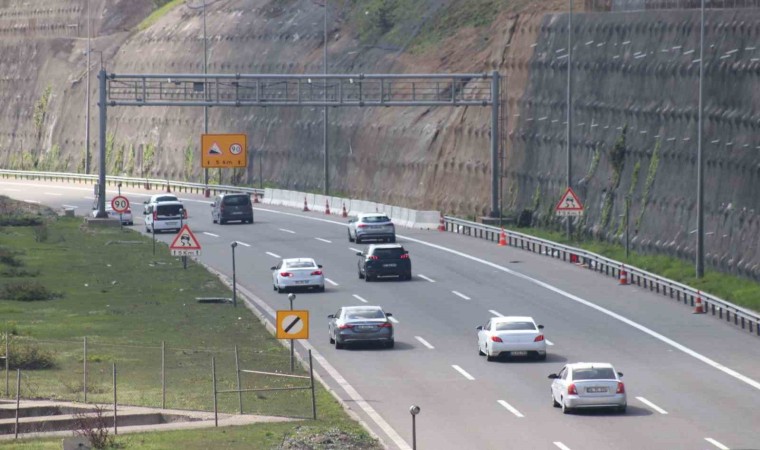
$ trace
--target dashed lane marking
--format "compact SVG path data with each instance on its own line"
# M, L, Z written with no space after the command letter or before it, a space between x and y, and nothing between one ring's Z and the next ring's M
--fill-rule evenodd
M275 258L281 258L281 256L271 252L265 252L266 254Z
M419 277L423 279L432 283L436 283L434 282L436 281L422 274L418 274Z
M522 414L515 408L504 400L498 400L498 403L501 405L513 414L519 418L523 418L525 416Z
M454 294L465 300L471 300L471 298L457 291L450 291Z
M427 341L421 337L419 336L415 336L416 341L417 340L430 350L434 349L434 346L433 346Z
M364 303L368 303L368 301L360 296L355 294L353 294L353 297L360 301Z
M452 367L466 378L469 380L475 380L475 378L459 366L457 365L452 365Z

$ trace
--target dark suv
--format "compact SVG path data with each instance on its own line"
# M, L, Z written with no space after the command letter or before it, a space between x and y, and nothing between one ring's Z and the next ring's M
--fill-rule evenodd
M229 221L240 221L243 223L253 223L253 210L249 194L243 193L227 193L218 195L211 206L212 210L212 222L217 223L224 224Z
M402 280L409 280L412 278L411 269L411 260L408 253L401 244L374 244L368 246L364 252L358 252L357 255L360 256L358 263L358 277L368 282L380 276L397 276Z

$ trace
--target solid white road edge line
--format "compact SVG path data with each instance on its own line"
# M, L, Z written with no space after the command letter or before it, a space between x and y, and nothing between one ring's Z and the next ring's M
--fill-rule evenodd
M22 200L23 202L30 203L40 204L40 201L34 200L24 199L26 200Z
M553 442L553 444L562 450L570 450L570 448L565 445L561 442L556 441L558 442Z
M458 296L463 299L466 300L471 300L471 298L457 291L451 291L454 295Z
M360 296L355 294L353 294L353 297L360 301L364 303L368 303L368 301Z
M436 281L422 274L418 274L419 277L423 279L432 283L436 283L434 282Z
M389 320L394 323L397 324L400 322L392 316L391 316L387 318L389 319Z
M323 356L306 340L299 340L299 342L306 350L310 350L314 359L344 391L358 407L362 409L367 415L396 445L401 450L412 450L409 445L361 396ZM245 288L238 284L237 289L244 295L243 300L248 308L264 323L271 333L275 333L276 329L272 320L276 316L276 312L261 299ZM333 391L321 377L317 371L314 375L339 402L344 403L342 399ZM207 265L206 268L222 278L228 286L232 286L230 280L224 275ZM371 434L376 436L372 430L359 416L354 418L366 428ZM345 410L351 415L356 415L346 406ZM296 354L300 360L301 355ZM268 317L263 314L268 313Z
M719 442L711 438L705 438L706 441L712 444L721 450L730 450L729 447L727 447Z
M656 405L643 397L636 397L636 400L637 399L643 403L661 414L669 414L665 410Z
M282 257L281 256L271 252L265 252L266 254L278 259Z
M325 278L325 282L326 281L334 286L338 286L339 284L328 278Z
M519 418L523 418L525 416L522 414L515 408L505 401L503 400L498 400L497 402L513 414Z
M332 243L332 241L325 239L316 237L315 239L326 243Z
M452 365L452 367L466 378L469 380L474 380L476 379L459 366L457 365Z
M494 315L499 317L503 317L503 314L500 313L494 310L489 310L490 313L494 314Z
M214 237L219 237L219 235L207 232L203 232L203 234Z
M62 207L74 209L77 209L78 207L79 206L73 205L69 205L63 204Z
M419 336L415 336L416 341L417 340L430 350L434 349L434 346L433 346L428 342L426 340Z
M247 243L240 241L234 241L236 242L240 245L247 247L251 247L251 245Z
M43 193L46 195L57 196L61 196L64 194L59 193L45 192Z
M279 230L284 232L292 234L296 234L295 231L290 230L282 228L279 228Z

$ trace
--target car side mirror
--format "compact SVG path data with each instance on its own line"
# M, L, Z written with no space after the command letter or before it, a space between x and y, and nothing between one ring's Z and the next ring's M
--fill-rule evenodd
M272 271L276 270L276 266L273 266L269 269L272 270L274 270Z
M363 256L363 252L357 252L356 255L359 256Z
M385 315L389 317L393 315L392 313L385 313Z
M320 263L318 266L318 268L322 268L323 267Z
M617 374L619 377L623 377L623 373L621 372L617 372Z
M349 219L348 223L350 223L348 224L352 223L356 222L356 219Z
M477 329L475 330L481 331L479 330L483 330L483 326L479 326L475 328Z
M147 204L148 204L148 200L146 200L142 203Z
M544 329L544 326L542 325L538 325L538 329Z
M210 207L213 208L214 206L213 202L211 205L210 203Z
M330 319L334 318L334 315L333 314L330 314L326 317Z
M547 377L550 379L557 379L560 377L556 374L551 374Z

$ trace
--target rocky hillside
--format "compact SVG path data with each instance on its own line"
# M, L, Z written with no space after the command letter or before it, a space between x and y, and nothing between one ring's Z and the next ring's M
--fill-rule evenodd
M635 246L690 257L694 246L696 174L696 137L699 24L696 10L624 11L627 1L586 0L574 18L572 152L572 180L588 211L579 229L615 240L622 233L622 217L628 208ZM566 128L567 21L565 1L502 0L328 0L328 71L334 73L418 73L499 71L506 76L504 208L509 214L529 210L543 224L557 224L551 212L566 184ZM490 188L490 110L486 108L343 108L329 111L332 193L464 216L480 216L488 211ZM86 0L0 0L0 163L1 167L74 171L84 171L85 97ZM706 244L709 265L760 278L760 200L757 189L760 166L758 95L760 14L754 9L719 9L709 11L705 72ZM212 73L322 73L324 0L207 0L208 70ZM172 1L164 14L143 23L156 6L152 0L90 0L93 22L92 76L102 62L110 73L199 73L203 71L203 1ZM322 185L322 108L211 108L209 132L247 132L251 149L249 169L221 173L224 183L258 184L259 162L267 185L319 191ZM109 109L107 165L110 173L202 181L198 146L204 123L201 108L117 108ZM97 108L92 100L91 167L97 167ZM212 181L219 181L220 171L211 170ZM94 99L97 85L93 77L90 89Z

